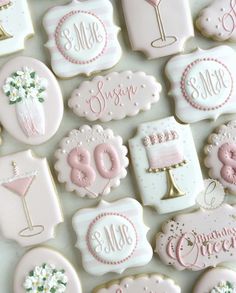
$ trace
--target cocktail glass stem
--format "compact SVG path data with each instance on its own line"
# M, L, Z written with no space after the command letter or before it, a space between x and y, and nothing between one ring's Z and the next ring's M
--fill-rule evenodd
M24 196L22 198L21 196L22 202L22 203L26 219L28 224L28 228L32 231L33 231L33 225L30 215L26 200Z
M157 20L160 33L160 34L162 41L165 41L166 39L166 37L163 25L161 16L159 7L160 3L160 1L158 5L154 7L155 9Z

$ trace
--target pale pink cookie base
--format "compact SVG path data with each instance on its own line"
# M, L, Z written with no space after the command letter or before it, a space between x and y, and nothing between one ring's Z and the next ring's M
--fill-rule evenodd
M28 276L29 272L33 270L36 266L40 266L45 263L53 265L58 269L65 269L65 274L68 278L68 283L67 287L66 292L71 293L82 293L80 281L78 276L75 270L68 260L64 256L58 252L49 248L45 247L39 247L34 249L33 249L26 253L19 262L16 268L14 278L14 293L24 293L26 292L23 287L24 279Z

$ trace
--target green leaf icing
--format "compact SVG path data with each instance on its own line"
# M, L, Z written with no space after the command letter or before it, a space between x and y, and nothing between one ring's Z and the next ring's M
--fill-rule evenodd
M232 284L234 283L227 281L223 281L221 282L210 291L209 293L236 293L236 283Z

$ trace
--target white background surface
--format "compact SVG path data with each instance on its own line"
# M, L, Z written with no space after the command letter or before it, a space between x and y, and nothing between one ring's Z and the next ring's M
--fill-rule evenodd
M65 222L57 228L56 239L51 241L46 244L57 249L61 252L72 262L79 274L82 284L84 293L90 293L95 286L107 281L128 275L139 273L146 273L157 272L167 275L175 280L181 287L183 293L190 293L197 279L201 273L191 272L179 272L172 268L162 265L155 253L150 265L136 269L129 269L121 276L114 274L107 274L102 277L95 277L88 274L83 270L80 252L74 246L76 238L71 225L71 219L73 215L79 208L96 206L98 200L92 200L80 199L74 194L66 192L63 185L57 183L57 186L63 209L65 218ZM148 61L142 53L132 52L130 47L122 12L120 0L111 0L114 4L115 16L116 23L121 26L122 30L119 37L121 43L123 47L123 56L120 63L114 69L115 71L130 70L136 71L142 70L149 74L156 76L157 80L162 83L163 89L160 102L152 107L150 111L142 113L135 117L103 124L107 127L111 127L117 133L121 135L126 143L128 139L134 136L137 127L140 123L160 119L174 114L174 107L173 100L167 96L167 92L169 85L163 73L164 67L169 58L164 58L157 60ZM42 18L48 8L54 5L65 4L68 0L29 0L35 32L35 36L26 42L26 49L22 52L5 57L0 58L0 65L4 64L7 60L17 55L23 55L37 58L44 62L50 67L50 57L48 51L43 45L47 41L47 37L42 26ZM81 119L76 116L68 109L67 102L71 93L85 77L77 77L73 79L65 81L61 80L60 84L63 92L65 104L65 114L60 129L52 140L43 145L32 148L37 155L47 157L49 161L56 182L56 175L53 169L54 159L53 153L57 147L60 140L71 130L87 123L84 119ZM0 234L0 293L12 293L12 281L14 273L14 269L17 263L26 250L20 247L15 243L5 240ZM203 148L206 143L208 135L218 126L227 121L233 119L235 115L227 115L219 118L216 122L212 121L203 121L192 125L192 129L200 160L203 171L204 177L207 178L207 171L203 165ZM131 196L140 199L131 165L128 170L128 176L122 181L120 186L111 192L105 199L111 201L124 197ZM147 236L154 248L156 234L160 229L162 223L173 215L159 216L153 208L144 207L144 221L151 229ZM26 145L17 142L3 130L3 144L0 151L1 156L11 153L27 149ZM189 51L197 46L206 49L220 44L203 38L196 31L196 40L189 43L188 47ZM198 11L212 1L206 0L190 0L194 20ZM228 201L236 202L236 198L232 197ZM14 211L8 216L14 218Z

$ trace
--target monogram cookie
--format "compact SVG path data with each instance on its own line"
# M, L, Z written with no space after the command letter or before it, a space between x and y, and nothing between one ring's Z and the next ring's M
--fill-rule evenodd
M29 57L17 57L12 59L1 68L0 73L0 121L4 128L16 139L26 144L35 145L41 144L49 140L57 131L60 125L63 116L64 108L61 90L55 77L49 69L40 61Z
M220 267L216 268L208 271L200 278L195 287L193 293L201 293L205 292L214 293L232 292L232 293L236 292L236 272L233 271L226 268Z
M55 168L58 172L58 180L63 183L66 183L66 189L69 191L74 191L81 197L95 198L109 193L112 187L117 187L120 183L120 179L124 178L127 173L126 168L129 162L127 156L127 149L123 144L122 138L114 135L111 129L104 130L101 126L97 125L91 127L86 125L76 130L72 130L69 135L69 136L63 139L60 145L60 149L57 150L55 155L57 160Z
M93 293L135 293L152 292L165 293L169 292L174 293L180 293L181 291L180 287L175 284L174 281L166 277L156 274L151 274L149 275L140 275L128 277L117 281L112 281L107 284L100 286L93 291Z
M190 54L180 55L172 58L168 63L166 67L166 73L172 85L171 90L169 94L174 97L175 103L176 114L180 120L186 123L192 123L206 119L216 119L223 114L236 112L236 89L235 85L236 67L236 55L234 50L227 46L221 46L208 50L203 50L199 49Z
M163 233L158 233L156 240L156 251L164 264L173 266L176 269L181 271L185 269L195 271L204 270L209 267L214 267L222 263L227 262L236 261L236 222L235 220L236 206L232 206L225 204L217 209L209 211L201 209L189 214L182 214L178 215L172 220L165 223L162 229ZM198 292L209 292L204 290Z
M0 26L0 56L10 54L24 49L24 45L25 39L31 37L34 33L32 22L27 2L27 0L0 0L0 17L1 21Z
M197 195L203 190L204 186L200 167L190 127L187 125L182 125L176 122L173 116L157 121L141 124L138 129L137 135L129 141L129 146L131 159L135 175L142 199L144 205L154 206L159 213L168 213L188 208L195 205Z
M55 185L48 165L46 159L37 158L30 150L14 154L0 158L0 164L2 167L0 170L0 230L5 238L16 241L22 246L30 246L42 243L54 238L54 233L55 227L63 221L63 218Z
M197 19L196 24L197 27L204 36L209 37L217 41L224 41L228 40L231 41L236 42L236 4L235 0L213 0L208 7L204 8L200 13Z
M77 274L75 270L68 260L58 252L54 250L44 247L38 247L27 252L22 258L18 264L16 268L14 279L14 293L26 293L24 292L33 293L37 292L62 293L82 293L80 281Z
M228 191L230 193L236 194L236 177L235 173L236 165L236 121L232 121L227 124L220 126L216 133L213 133L209 138L209 145L205 146L205 151L206 155L205 164L209 169L209 174L211 178L219 180L221 183Z
M57 6L48 11L43 20L43 24L49 39L46 45L50 51L52 68L55 74L62 78L69 78L81 74L89 75L94 72L109 69L117 64L121 57L121 48L117 38L120 28L113 24L113 7L109 0L89 0L85 1L81 0L72 0L72 3L62 6Z
M175 54L183 51L186 41L192 37L194 37L194 32L191 13L188 0L174 0L176 1L168 0L122 0L122 4L130 41L133 51L142 51L150 59L152 59Z
M146 239L146 235L149 229L143 222L143 211L142 206L135 200L130 198L126 198L112 203L101 201L97 207L79 210L73 217L73 227L77 235L77 240L76 247L80 249L84 268L89 274L100 276L106 273L111 272L121 273L128 268L134 267L143 266L150 262L153 255L153 251L151 246Z
M159 100L162 87L152 76L148 76L143 72L134 73L130 71L126 71L120 73L114 72L104 76L97 76L91 82L86 81L81 84L79 88L74 91L70 100L69 101L69 107L73 109L74 113L81 117L85 117L91 121L100 120L104 122L112 120L120 120L127 116L133 116L138 114L142 110L149 110L152 104L156 103Z

